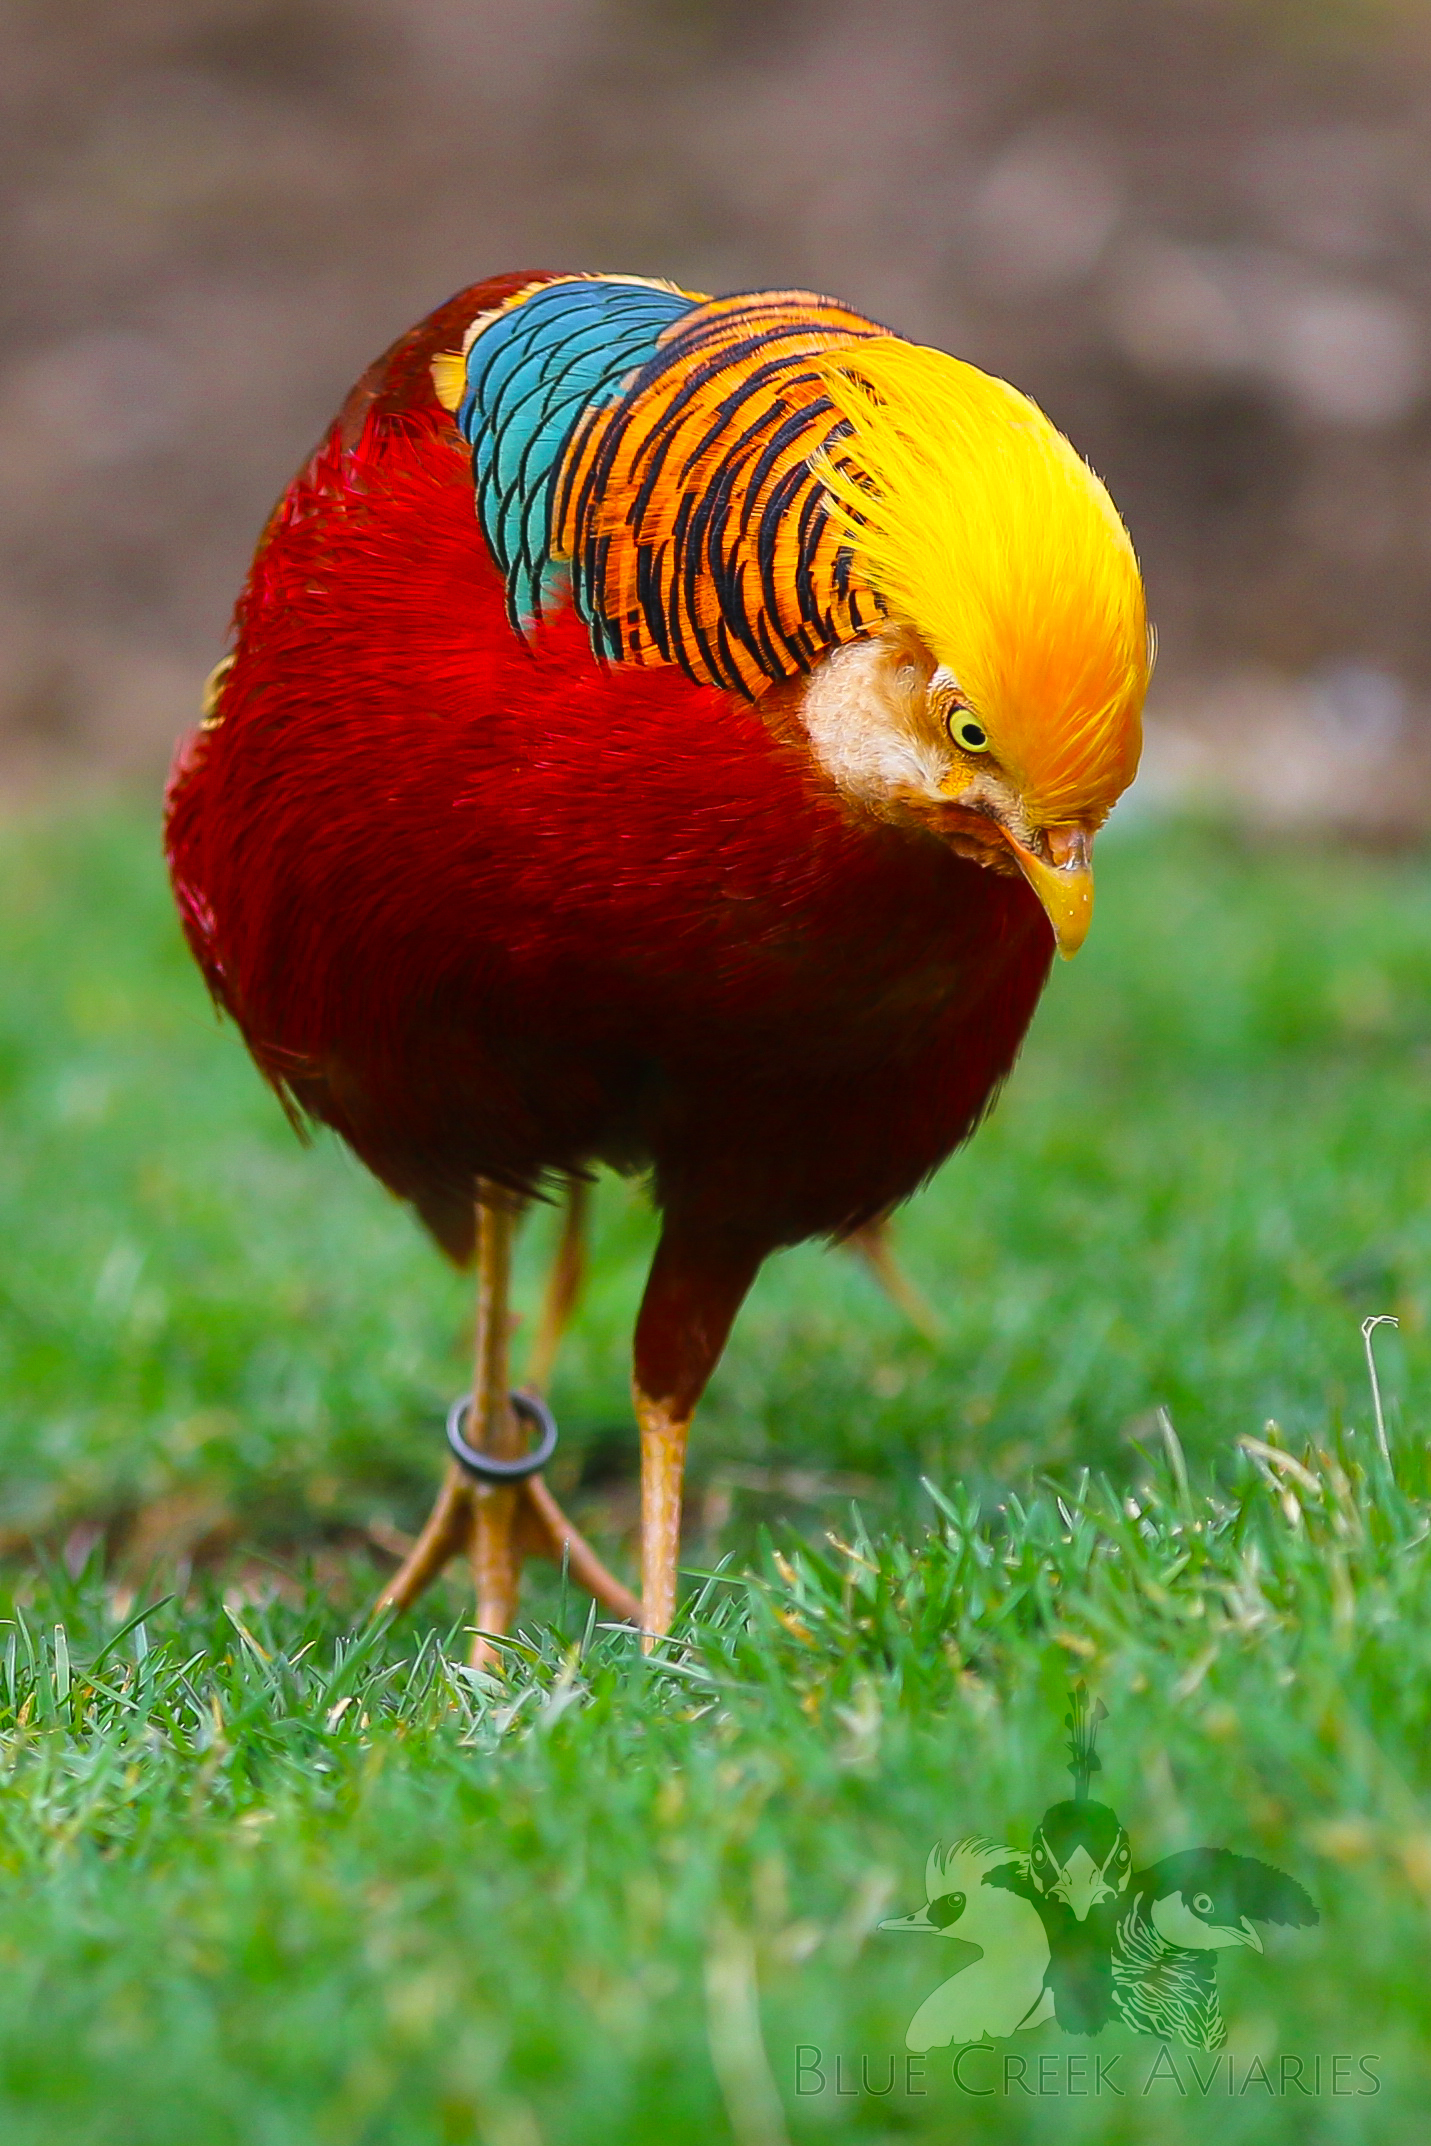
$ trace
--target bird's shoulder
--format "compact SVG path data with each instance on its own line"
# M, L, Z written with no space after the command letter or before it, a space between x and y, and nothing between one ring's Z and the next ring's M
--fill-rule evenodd
M460 343L468 324L508 302L515 293L553 279L551 272L522 270L502 273L461 289L396 338L361 374L339 408L334 429L342 446L354 450L370 421L419 419L451 424L438 395L434 365L441 355Z
M555 601L570 600L604 661L646 668L674 665L694 680L755 701L778 682L806 672L830 648L879 626L883 605L853 571L849 546L825 490L826 461L850 430L814 360L887 332L840 302L806 291L760 291L715 299L637 276L570 274L519 287L460 326L430 359L437 392L470 453L479 524L506 584L511 627L526 635Z

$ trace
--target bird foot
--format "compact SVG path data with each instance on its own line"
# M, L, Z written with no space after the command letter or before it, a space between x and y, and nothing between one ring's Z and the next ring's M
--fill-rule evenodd
M475 1667L499 1668L498 1653L482 1635L499 1636L509 1629L516 1610L517 1585L524 1557L541 1555L564 1567L572 1578L620 1620L641 1626L641 1602L607 1568L563 1511L539 1473L504 1486L478 1484L454 1461L449 1467L434 1507L414 1546L375 1600L373 1616L409 1608L455 1556L467 1555L477 1583L477 1632L472 1654Z

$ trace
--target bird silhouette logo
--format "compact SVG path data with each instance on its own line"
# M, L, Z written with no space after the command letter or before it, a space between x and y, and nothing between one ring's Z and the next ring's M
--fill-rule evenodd
M1111 1808L1089 1796L1093 1774L1101 1770L1095 1742L1107 1709L1078 1685L1065 1718L1074 1795L1046 1809L1025 1852L974 1835L931 1851L925 1868L925 1905L912 1915L884 1920L883 1930L928 1932L958 1941L965 1958L916 2010L905 2036L911 2052L1009 2036L1053 2020L1064 2032L1093 2037L1115 2019L1133 2030L1210 2052L1220 2049L1228 2037L1217 1988L1217 1954L1233 1946L1263 1951L1258 1925L1308 1926L1319 1921L1317 1910L1301 1884L1266 1863L1219 1848L1194 1848L1135 1870L1129 1833Z

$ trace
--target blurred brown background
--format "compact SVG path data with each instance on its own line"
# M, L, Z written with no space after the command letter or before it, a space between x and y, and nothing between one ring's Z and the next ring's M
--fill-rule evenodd
M1416 833L1431 811L1431 9L1372 0L559 0L7 0L0 68L5 265L0 284L0 793L159 775L222 643L227 613L264 512L356 373L398 331L458 286L504 266L583 266L670 275L699 289L811 284L1010 376L1037 396L1109 480L1144 556L1162 647L1143 796L1232 796L1265 820Z

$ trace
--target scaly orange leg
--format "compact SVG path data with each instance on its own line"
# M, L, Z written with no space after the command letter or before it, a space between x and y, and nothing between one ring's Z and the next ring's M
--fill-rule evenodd
M765 1253L763 1247L698 1236L668 1219L648 1279L635 1333L633 1389L641 1443L643 1648L649 1652L656 1638L668 1632L675 1612L685 1455L691 1419Z
M638 1623L641 1609L634 1595L609 1573L581 1534L568 1521L539 1474L500 1484L477 1481L453 1460L432 1513L412 1551L379 1596L374 1613L409 1607L452 1557L467 1552L477 1589L477 1632L470 1657L475 1667L499 1668L498 1653L481 1634L503 1635L515 1618L523 1555L548 1555L625 1622ZM477 1451L509 1459L522 1453L524 1441L510 1404L508 1385L511 1250L516 1218L509 1200L497 1188L479 1185L477 1243L478 1293L472 1405L465 1426L466 1441Z
M501 1459L516 1459L525 1443L509 1402L510 1278L514 1217L510 1208L486 1182L479 1185L477 1224L477 1302L473 1395L464 1435L476 1451ZM516 1484L474 1484L473 1525L468 1551L476 1589L476 1633L469 1658L472 1666L493 1669L501 1659L482 1634L506 1634L516 1614L523 1553L514 1533L519 1493Z

